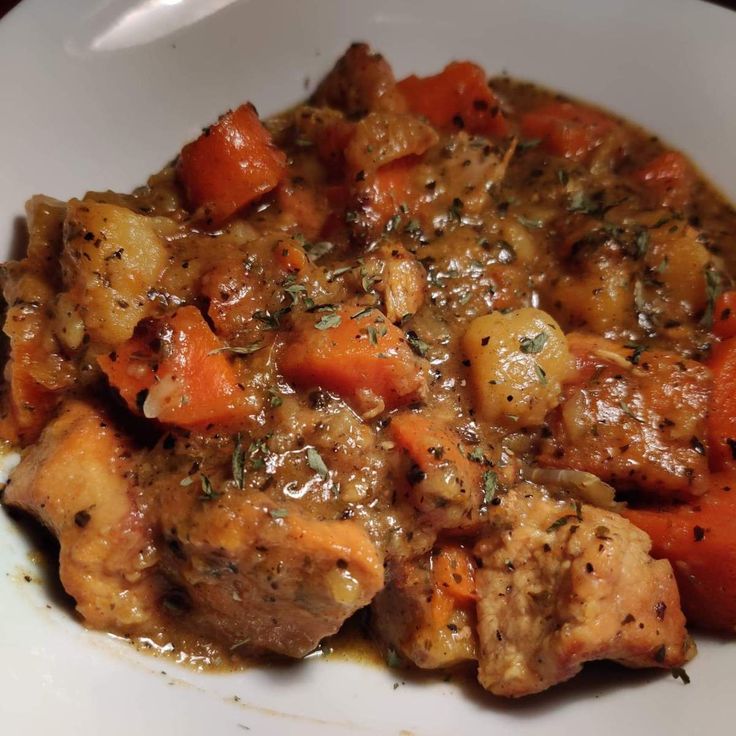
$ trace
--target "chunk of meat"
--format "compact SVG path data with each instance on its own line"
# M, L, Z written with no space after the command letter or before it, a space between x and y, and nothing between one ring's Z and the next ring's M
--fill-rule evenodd
M577 674L587 660L611 659L631 667L671 667L683 665L695 652L687 633L672 569L668 561L655 561L649 556L650 538L619 515L587 505L575 506L568 501L552 499L543 488L525 482L501 497L495 514L493 532L477 541L474 551L481 563L476 575L478 596L479 680L485 688L498 695L516 697L538 692Z
M423 669L448 667L477 659L475 627L474 598L461 602L439 588L434 568L442 553L439 549L419 559L399 561L390 567L387 585L374 599L372 607L374 629L384 646Z
M406 111L406 103L402 95L398 92L394 75L390 65L381 54L373 53L366 43L354 43L336 63L334 67L318 87L310 101L315 105L336 108L344 112L351 117L359 117L371 111L400 112Z
M704 365L661 350L642 350L638 347L624 347L614 342L592 336L572 333L567 337L577 365L575 375L564 389L563 403L550 417L547 423L552 435L542 441L540 462L557 467L568 467L593 473L619 488L637 490L667 497L692 497L706 492L708 475L706 415L711 386L710 372Z
M159 495L161 519L169 550L163 565L171 577L181 583L193 605L186 620L216 639L251 652L271 651L300 658L315 648L321 639L336 632L346 618L368 603L383 586L383 560L365 532L352 521L320 521L304 516L296 507L278 508L264 497L247 496L239 491L218 497L203 497L200 491L170 483Z
M48 197L36 196L27 202L28 243L27 256L19 262L11 261L3 266L1 275L3 294L7 307L3 329L10 341L10 355L5 370L9 411L1 431L3 438L14 443L26 444L35 440L54 410L59 392L73 383L73 367L66 358L60 340L63 342L65 327L56 323L53 315L60 310L54 304L58 277L58 254L61 249L63 223L66 211L66 204Z
M34 515L56 535L60 544L60 577L65 590L75 599L77 610L92 628L129 633L145 628L149 633L155 621L159 591L151 572L158 559L150 529L134 483L135 448L116 428L109 416L98 407L72 399L64 405L59 415L46 428L37 444L29 450L11 476L4 495L4 503L24 509Z
M158 232L172 227L173 223L165 218L156 218L140 215L124 207L110 204L73 200L69 203L65 227L64 249L61 260L62 272L70 302L81 317L88 333L93 340L113 345L129 339L139 321L155 313L154 303L148 296L167 264L167 250Z

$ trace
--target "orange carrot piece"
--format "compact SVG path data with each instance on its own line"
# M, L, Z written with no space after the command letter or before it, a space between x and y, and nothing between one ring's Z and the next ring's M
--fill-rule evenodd
M281 269L291 274L299 273L308 268L310 262L304 249L292 241L286 240L278 242L274 247L273 250L274 257L276 262Z
M162 422L188 427L212 423L234 423L253 413L253 407L248 404L233 367L221 350L224 345L212 332L199 311L194 306L181 307L173 316L147 325L114 352L97 358L100 367L131 409Z
M416 400L427 387L423 364L412 352L405 341L403 331L389 322L381 312L356 305L342 305L333 312L319 312L298 319L294 330L287 335L279 360L280 370L287 380L299 386L319 386L338 394L362 411L378 408L381 400L387 410Z
M714 345L709 365L713 375L713 386L707 420L711 465L717 470L736 467L736 339L732 338L721 343Z
M732 633L736 632L736 474L730 473L712 475L710 490L700 498L685 505L643 509L628 509L623 513L629 520L649 534L653 542L652 555L656 558L666 558L672 563L678 583L683 608L689 623Z
M392 438L401 448L405 450L413 462L426 474L433 470L445 468L449 462L454 465L459 475L467 479L466 485L472 486L474 480L479 478L478 466L467 458L458 448L458 439L445 428L432 419L420 414L407 413L395 416L391 421L390 430Z
M221 223L243 207L276 187L283 177L286 169L286 155L274 146L270 135L261 123L254 107L248 103L224 115L198 138L184 147L181 152L178 167L178 174L186 191L189 202L195 208L204 208L206 217L214 224Z
M715 335L723 339L736 337L736 291L728 291L721 294L716 300L714 308L714 318L712 330Z
M475 581L476 563L467 550L457 545L443 545L437 553L432 555L432 569L435 585L444 593L460 604L468 604L477 600Z
M600 144L604 136L614 128L614 122L602 113L593 109L567 102L553 102L523 115L520 122L522 135L528 139L540 139L545 150L555 155L577 159L582 158Z
M508 124L502 113L497 99L488 84L484 70L474 63L463 61L450 63L440 74L420 78L413 74L397 83L397 87L406 100L411 112L426 117L432 125L440 129L451 130L466 129L470 134L502 136L508 132Z
M648 188L655 196L659 204L666 206L673 206L680 207L685 205L689 199L694 178L694 173L689 163L681 153L674 151L666 151L653 159L633 174L634 178Z

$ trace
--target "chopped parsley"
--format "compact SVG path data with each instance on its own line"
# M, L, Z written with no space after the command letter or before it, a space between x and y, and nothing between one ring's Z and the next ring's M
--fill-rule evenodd
M709 328L712 326L714 313L715 301L721 290L721 284L720 273L711 267L704 268L704 275L706 283L706 289L707 305L700 323Z
M218 353L227 352L239 355L248 355L256 352L264 347L263 342L259 341L243 346L232 346L226 345L209 351L208 355L213 355Z
M315 324L316 329L325 330L335 328L341 324L341 316L336 313L332 312L322 316Z
M313 447L309 447L307 450L307 462L310 468L316 472L321 478L325 479L329 477L329 471L324 461L318 451Z
M244 476L245 454L242 444L240 433L237 433L235 441L235 446L233 450L231 461L233 478L241 491L244 487Z
M532 337L525 336L520 339L520 349L523 354L537 354L542 351L549 338L549 336L543 331Z
M429 349L429 345L417 336L416 332L409 330L406 334L406 340L409 346L415 354L421 357L425 357Z
M201 490L200 499L205 500L213 500L219 497L221 494L215 491L209 478L204 474L200 474L201 486Z
M537 363L535 365L535 371L538 379L541 385L545 386L548 384L548 380L547 375L543 368Z
M498 487L498 479L496 474L494 471L488 470L483 473L483 481L484 503L489 504L492 502L496 494Z

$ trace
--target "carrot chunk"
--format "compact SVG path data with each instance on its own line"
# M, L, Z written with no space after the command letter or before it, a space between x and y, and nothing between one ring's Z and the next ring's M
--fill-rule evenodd
M478 597L476 592L475 579L476 563L467 550L455 544L442 546L437 553L432 555L432 570L435 584L437 588L460 604L473 603Z
M714 346L709 365L713 375L713 386L707 420L711 463L714 469L736 468L736 339L730 339Z
M283 177L286 167L285 154L274 146L270 135L261 123L254 107L248 103L224 115L198 138L184 147L180 154L178 174L193 208L204 208L206 216L215 224L221 223L243 207L276 187Z
M674 151L666 151L653 159L634 173L634 178L647 187L652 193L658 203L664 206L681 207L688 203L694 178L694 173L689 163L681 153Z
M625 516L633 523L648 533L652 540L652 555L657 558L666 558L672 563L680 591L683 608L689 623L732 633L736 630L736 475L732 472L712 475L710 489L704 496L686 505L656 508L626 510Z
M603 137L614 128L614 122L602 113L593 109L567 102L553 102L523 115L520 122L522 135L528 139L540 139L546 151L555 155L576 159L583 158L602 142Z
M412 75L398 82L397 87L406 100L411 112L424 116L437 128L451 130L465 129L472 134L502 136L508 132L508 124L500 109L499 103L488 84L484 70L473 62L452 62L439 74L422 78Z
M391 437L399 448L405 452L411 462L406 478L406 493L409 500L435 528L446 530L473 529L477 522L477 517L483 498L484 477L481 465L471 460L460 448L459 437L435 419L415 413L405 413L393 417L389 429Z
M736 337L736 291L728 291L721 294L716 300L714 308L714 318L712 330L714 334L723 339L727 338Z
M390 409L417 400L427 388L423 364L412 352L405 341L403 331L389 322L379 311L357 305L343 305L331 312L319 312L315 315L306 315L296 321L295 329L287 336L279 360L280 370L287 380L299 386L319 386L336 393L358 408L362 412L380 412L383 408Z
M221 351L223 344L212 332L196 307L188 306L180 309L171 317L147 324L137 330L133 338L122 345L114 352L98 358L98 363L110 382L132 410L163 422L187 427L213 423L231 423L240 420L254 411L238 381L234 368Z

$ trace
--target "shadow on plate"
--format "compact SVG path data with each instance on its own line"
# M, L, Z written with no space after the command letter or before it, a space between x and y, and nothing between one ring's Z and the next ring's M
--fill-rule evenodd
M3 506L3 511L12 521L18 533L24 540L31 550L30 559L37 568L37 572L33 577L40 584L49 604L55 608L64 612L74 619L79 620L75 610L73 598L67 594L62 585L59 576L59 546L55 537L44 527L28 514L20 510Z

